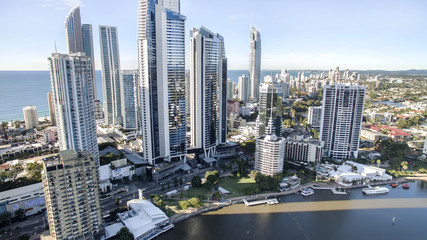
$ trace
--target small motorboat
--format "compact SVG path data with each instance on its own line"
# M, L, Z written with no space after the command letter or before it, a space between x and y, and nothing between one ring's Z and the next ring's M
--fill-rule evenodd
M405 189L409 189L410 188L409 184L406 184L402 186L404 190Z
M301 195L306 197L314 194L314 190L310 188L305 188L301 190Z
M395 184L394 182L391 186L393 187L391 188L396 188L397 186L396 182Z

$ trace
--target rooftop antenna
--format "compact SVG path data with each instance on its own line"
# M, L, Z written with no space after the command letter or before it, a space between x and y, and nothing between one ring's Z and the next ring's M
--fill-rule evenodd
M253 11L251 11L251 27L253 27Z

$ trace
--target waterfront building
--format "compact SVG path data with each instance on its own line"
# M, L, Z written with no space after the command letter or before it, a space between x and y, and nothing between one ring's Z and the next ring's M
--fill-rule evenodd
M260 172L261 174L266 175L272 176L279 173L283 171L284 156L285 148L285 139L276 136L272 117L271 117L268 125L267 134L257 138L256 140L255 163L255 170Z
M120 63L119 48L117 28L110 26L99 26L99 33L102 71L104 108L105 123L109 125L122 125L123 121L122 113L121 90L123 84L121 76Z
M261 41L260 32L256 29L254 28L252 24L251 23L250 32L250 39L249 62L249 70L250 84L249 89L250 97L256 100L258 100L259 93L259 89L261 73Z
M81 24L80 5L78 4L70 10L66 18L65 24L66 44L68 54L80 52L84 52L86 56L90 57L94 63L94 52L93 43L92 24ZM94 99L97 99L96 85L95 74L95 64L92 64L92 74L93 78L92 85Z
M266 128L268 124L270 117L272 117L276 136L281 136L281 127L282 123L281 119L280 110L276 108L276 107L282 99L278 96L282 94L282 85L274 83L262 83L259 89L260 93L258 111L258 116L256 122L256 137L262 136L262 135L266 134Z
M50 117L51 125L54 126L56 125L55 109L54 107L52 91L50 92L48 92L47 95L48 104Z
M313 139L310 137L306 138L302 135L295 135L297 136L289 137L285 138L285 154L284 159L290 161L301 163L299 162L314 164L319 164L321 161L323 151L323 147L324 143L321 141Z
M43 159L42 179L46 205L46 210L49 224L50 236L54 239L84 239L96 236L102 228L102 219L100 203L100 196L98 182L98 168L90 152L77 152L73 150L66 150L60 152L58 156L51 157Z
M240 101L247 102L247 101L249 97L249 78L244 74L238 77L238 98Z
M121 89L122 93L121 94L122 111L123 121L123 128L126 130L137 130L138 126L137 103L137 91L138 75L136 70L129 70L127 71L122 71L122 81L123 85Z
M200 30L195 28L191 31L190 46L190 56L191 60L190 69L190 104L189 108L190 112L190 122L191 146L196 148L203 149L205 157L211 157L215 152L216 146L225 141L226 132L221 127L226 124L226 118L223 121L223 115L226 117L226 110L223 109L222 104L226 102L226 97L223 96L223 82L227 82L223 77L223 72L226 67L223 63L225 58L224 41L221 35L216 34L201 26Z
M180 0L139 0L138 11L138 28L137 39L138 43L139 91L139 96L138 100L141 107L141 129L144 153L144 157L151 164L155 164L157 160L171 161L178 160L185 161L187 152L186 133L186 112L185 61L185 23L186 17L180 14Z
M334 85L328 85L324 87L323 94L322 117L320 135L320 140L324 141L324 151L323 156L339 160L350 158L357 158L363 113L364 103L366 88L362 86L353 85L336 84Z
M128 228L133 235L135 239L152 239L164 232L165 232L174 227L174 225L170 223L169 219L165 213L148 200L143 200L141 195L139 199L134 199L127 202L127 207L128 211L122 213L118 213L117 216L119 217L118 222L111 225L105 227L105 239L113 239L116 234L124 227Z
M316 107L310 106L308 109L308 117L307 122L311 127L316 129L320 129L321 122L322 106L318 106Z
M37 108L34 106L28 106L23 108L24 119L25 121L25 127L28 131L28 129L38 128L39 124L38 119Z
M57 123L59 144L60 150L74 149L75 150L86 150L91 152L97 165L99 165L99 157L96 128L93 90L92 65L92 58L84 56L84 53L66 54L53 53L48 59L50 67L50 73L53 98Z

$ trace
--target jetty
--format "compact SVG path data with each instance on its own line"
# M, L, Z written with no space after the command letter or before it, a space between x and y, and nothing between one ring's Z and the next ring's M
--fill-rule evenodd
M334 194L341 195L345 195L348 194L344 191L339 191L335 188L329 187L320 187L312 186L313 189L318 190L331 190Z
M245 199L242 199L242 200L245 204L247 206L252 206L264 204L277 204L280 202L275 198L273 199L268 199L253 201L249 202Z

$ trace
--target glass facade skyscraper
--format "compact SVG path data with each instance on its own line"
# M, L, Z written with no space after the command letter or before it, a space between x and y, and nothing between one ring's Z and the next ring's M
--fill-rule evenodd
M137 71L127 70L129 71L122 71L122 77L123 85L121 89L122 93L121 95L123 123L123 128L127 130L137 130L138 126L138 118L137 111L138 113L137 105L136 100L137 102L137 90L138 76Z
M119 46L118 41L117 28L110 26L99 26L100 50L101 54L102 70L104 109L105 123L113 125L122 125L122 114L121 91L122 85L120 65Z
M185 23L186 17L180 14L180 0L140 0L138 7L138 31L137 35L138 47L139 93L138 101L141 108L141 131L143 138L144 157L152 164L159 160L171 161L176 160L185 160L186 150L186 116L185 83Z
M250 97L256 100L258 100L259 94L260 76L261 72L261 41L260 32L252 26L250 28L250 40L249 63L249 76L250 80L249 89L249 93Z

